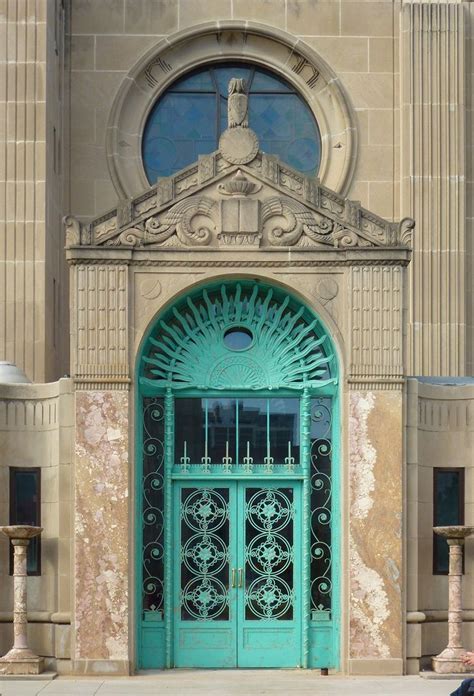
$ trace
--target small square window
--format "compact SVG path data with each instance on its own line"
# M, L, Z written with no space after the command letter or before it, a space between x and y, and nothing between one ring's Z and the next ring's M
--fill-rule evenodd
M433 526L464 525L464 468L434 468L433 489ZM441 575L449 573L449 549L446 539L433 532L433 574ZM464 571L464 554L463 556L463 573Z
M26 468L10 467L10 504L9 525L25 525L40 526L41 522L41 468ZM41 575L41 538L37 536L30 540L27 557L27 574L34 576ZM10 574L13 574L13 548L10 544Z

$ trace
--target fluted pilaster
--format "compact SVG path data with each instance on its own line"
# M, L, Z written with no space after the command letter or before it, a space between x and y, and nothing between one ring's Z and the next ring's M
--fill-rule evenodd
M466 321L465 249L465 13L464 2L405 2L402 7L401 24L401 76L402 128L401 156L402 166L401 209L416 220L413 261L410 267L411 288L409 302L409 373L416 375L464 375L466 367L465 343Z

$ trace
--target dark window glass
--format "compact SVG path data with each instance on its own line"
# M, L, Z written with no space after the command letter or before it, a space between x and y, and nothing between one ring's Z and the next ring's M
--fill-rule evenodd
M220 135L227 126L227 92L229 80L234 77L245 78L249 95L249 126L257 133L262 151L279 156L284 162L307 175L315 175L319 167L321 152L321 141L318 127L311 110L291 85L282 78L260 67L239 63L225 63L218 66L207 66L183 77L175 82L155 104L148 118L143 135L143 161L146 174L150 183L154 183L158 177L171 175L196 161L200 154L207 154L217 149Z
M204 455L205 443L205 418L206 400L197 398L177 398L175 401L175 463L185 463L195 464L200 463L201 459ZM181 462L181 457L189 457L189 462Z
M208 400L208 453L212 464L217 464L226 463L223 458L230 457L232 461L227 463L232 464L236 464L236 400L224 398L212 398Z
M464 524L464 469L458 468L434 468L433 500L433 526L460 525ZM449 548L446 540L438 535L434 534L433 543L433 574L447 574L449 570Z
M279 399L269 399L270 448L271 455L274 459L274 464L299 464L299 400L295 398L281 398ZM294 457L294 462L284 461L290 457Z
M179 466L205 463L214 464L243 465L247 464L260 465L266 464L296 466L300 465L300 435L299 400L295 398L250 398L236 399L212 397L207 399L193 398L176 398L175 403L175 464Z
M41 472L40 468L22 468L10 467L10 507L9 524L14 525L24 525L41 526L41 493L40 488ZM27 569L28 575L41 575L41 542L40 537L35 537L29 542L27 557ZM10 574L13 574L13 549L10 544Z
M267 453L267 399L239 399L239 462L245 464L244 460L247 456L253 459L252 463L256 465L264 463L264 459Z

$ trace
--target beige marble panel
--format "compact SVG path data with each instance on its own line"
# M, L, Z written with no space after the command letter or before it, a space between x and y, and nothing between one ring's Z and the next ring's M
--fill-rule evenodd
M75 556L75 659L124 660L128 658L128 426L128 393L123 391L85 391L76 393Z
M402 606L401 602L402 572L401 512L402 508L402 394L398 391L357 391L350 394L350 620L349 633L350 641L349 656L356 659L381 658L387 659L400 658L402 654Z

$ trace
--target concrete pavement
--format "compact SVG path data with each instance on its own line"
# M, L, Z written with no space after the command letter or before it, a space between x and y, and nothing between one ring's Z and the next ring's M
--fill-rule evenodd
M147 696L164 694L168 696L270 696L282 695L289 696L335 696L342 693L351 696L448 696L461 680L438 681L422 679L418 676L396 677L345 677L335 676L321 677L319 671L279 670L172 670L128 678L112 678L78 679L59 677L52 681L8 681L0 679L0 696Z

